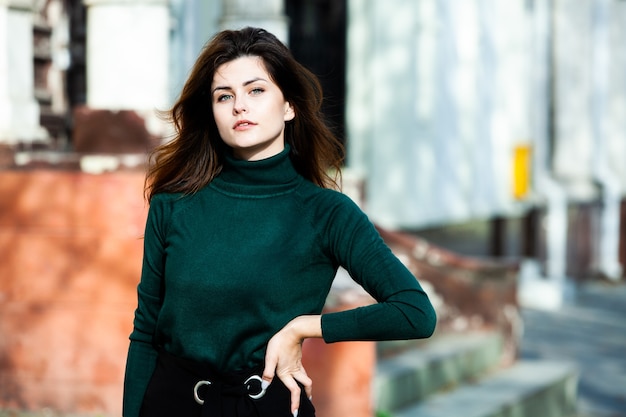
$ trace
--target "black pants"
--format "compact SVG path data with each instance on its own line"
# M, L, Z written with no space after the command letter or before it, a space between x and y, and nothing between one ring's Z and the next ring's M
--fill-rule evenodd
M225 374L216 371L205 364L177 357L162 351L159 355L156 368L143 400L140 417L292 417L290 401L290 392L276 376L263 396L253 399L261 393L261 385L258 377L262 375L262 368L248 370L241 372ZM298 417L315 417L315 410L302 388Z

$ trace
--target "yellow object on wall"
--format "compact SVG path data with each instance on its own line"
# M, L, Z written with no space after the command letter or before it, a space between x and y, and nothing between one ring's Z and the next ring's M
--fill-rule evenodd
M512 180L513 178L512 190L514 198L520 200L526 198L530 192L531 172L531 162L532 148L530 144L524 144L515 146L513 156L513 171Z

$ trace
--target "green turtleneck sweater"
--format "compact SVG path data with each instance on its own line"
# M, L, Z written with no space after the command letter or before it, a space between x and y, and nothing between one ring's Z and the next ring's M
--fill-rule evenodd
M343 266L350 274L379 303L351 310L322 315L322 331L325 342L422 338L432 335L436 320L432 305L416 279L390 251L364 213L346 196L336 191L320 188L299 175L291 164L288 146L282 153L262 161L243 161L229 158L220 174L207 186L193 195L158 194L152 198L145 230L143 269L138 289L138 302L127 362L124 399L124 417L137 417L146 388L155 367L158 346L173 354L210 363L219 369L234 370L263 364L267 341L295 316L321 313L338 266Z

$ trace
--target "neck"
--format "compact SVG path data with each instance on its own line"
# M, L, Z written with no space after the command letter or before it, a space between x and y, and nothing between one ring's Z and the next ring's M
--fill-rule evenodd
M252 161L238 159L235 154L227 155L221 174L213 180L214 185L221 187L237 187L242 186L246 187L259 188L288 185L298 181L299 176L292 165L289 154L290 148L287 144L282 152L265 159Z
M232 153L235 158L240 160L251 161L258 161L270 158L274 156L279 154L284 151L285 147L284 141L277 141L277 142L257 147L247 148L232 148Z

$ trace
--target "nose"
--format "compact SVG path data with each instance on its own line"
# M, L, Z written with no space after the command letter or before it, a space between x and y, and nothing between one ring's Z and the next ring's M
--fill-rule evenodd
M233 111L235 114L239 114L243 113L247 111L247 106L244 99L237 97L234 102Z

